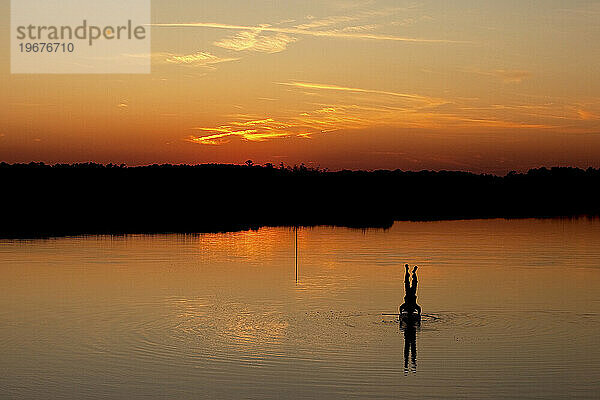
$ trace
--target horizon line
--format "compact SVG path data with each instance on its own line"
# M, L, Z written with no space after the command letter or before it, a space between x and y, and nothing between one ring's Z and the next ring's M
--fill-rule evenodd
M233 167L262 168L280 170L291 170L303 168L309 171L325 173L348 172L410 172L414 173L427 172L432 172L437 173L441 172L462 173L467 173L475 175L491 175L499 177L504 177L513 174L525 174L531 171L540 170L544 170L551 171L557 169L565 170L566 169L577 170L585 172L589 170L600 171L600 167L589 166L585 167L553 165L555 166L542 165L525 169L517 169L511 170L503 175L491 172L475 172L466 169L462 170L458 169L424 169L414 170L397 168L393 169L385 168L361 169L351 169L345 168L331 169L312 164L307 164L303 163L291 165L282 163L278 165L271 162L255 163L251 159L243 163L227 163L211 162L191 164L189 163L152 163L142 164L112 163L114 162L104 163L92 161L78 162L62 162L48 163L43 161L15 162L11 163L4 161L0 161L0 168L8 166L43 166L47 167L70 166L96 166L119 168L176 167L193 167L214 166ZM249 165L248 161L252 161Z

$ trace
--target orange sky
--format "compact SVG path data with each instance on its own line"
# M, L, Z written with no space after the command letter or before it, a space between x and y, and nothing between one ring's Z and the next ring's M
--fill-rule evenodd
M206 2L153 0L152 54L153 66L151 75L10 75L10 40L9 0L1 0L0 32L6 46L0 57L3 67L0 73L0 161L28 161L63 162L89 161L140 164L159 162L187 163L255 161L292 164L303 162L332 169L347 168L457 169L501 173L544 165L600 166L600 5L594 1L475 1L337 1L234 1Z

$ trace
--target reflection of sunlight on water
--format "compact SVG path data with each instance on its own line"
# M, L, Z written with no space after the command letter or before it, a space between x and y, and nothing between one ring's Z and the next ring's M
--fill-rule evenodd
M280 341L289 325L287 322L282 321L256 320L256 315L251 318L238 317L240 318L231 325L227 326L226 331L226 336L241 344L258 343L256 342L268 343L272 344Z
M280 343L289 325L281 311L258 309L253 310L244 304L232 303L217 304L208 302L204 299L180 299L170 300L177 310L173 314L177 320L174 324L177 336L187 336L187 340L200 337L211 344L249 346L254 349Z
M293 232L282 228L277 229L261 228L263 229L237 232L221 233L215 233L192 235L183 237L186 243L198 249L202 257L221 261L225 259L232 261L245 262L263 262L281 254L292 250L293 242ZM282 248L282 244L287 246Z
M199 317L206 316L206 308L212 304L206 302L202 299L171 298L167 298L166 301L167 303L171 302L177 307L181 310L179 315L183 318L195 317Z

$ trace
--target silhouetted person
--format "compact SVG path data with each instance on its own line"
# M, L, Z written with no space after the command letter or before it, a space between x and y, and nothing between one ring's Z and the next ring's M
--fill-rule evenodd
M411 287L409 268L408 264L405 264L405 292L404 303L400 307L400 314L406 313L409 315L413 315L416 311L419 317L421 314L421 308L416 302L416 294L418 281L416 273L418 268L416 265L413 269L412 278L412 285Z
M418 267L414 266L412 274L412 286L409 270L409 265L405 264L405 278L404 283L405 291L404 302L400 307L400 327L404 333L404 371L407 375L409 372L416 373L417 364L416 333L420 326L421 308L416 302L417 297L416 295L418 280L416 273ZM410 368L409 365L409 357L410 359Z

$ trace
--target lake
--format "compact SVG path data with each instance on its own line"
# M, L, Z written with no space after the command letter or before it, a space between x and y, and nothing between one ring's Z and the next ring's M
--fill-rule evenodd
M42 240L0 240L0 399L200 399L271 399L506 398L535 399L598 398L600 386L600 219L545 219L420 222L397 222L390 230L357 230L330 227L298 228L298 269L295 262L295 233L293 228L264 228L257 231L191 235L152 235L71 237ZM408 327L381 313L395 313L403 300L403 264L419 265L418 301L424 313L420 326Z

